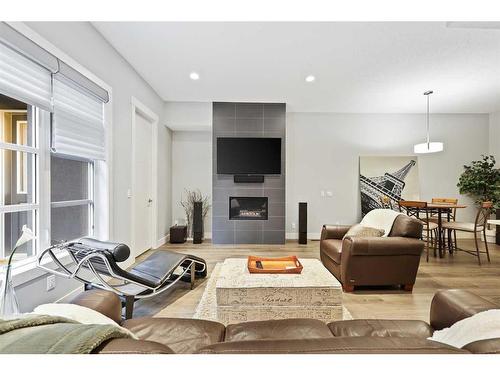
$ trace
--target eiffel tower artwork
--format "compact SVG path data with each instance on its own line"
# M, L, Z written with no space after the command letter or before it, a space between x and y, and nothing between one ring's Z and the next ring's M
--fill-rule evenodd
M387 172L382 175L374 177L368 177L362 174L363 171L360 171L360 184L361 202L362 216L374 209L383 208L388 208L398 210L398 201L402 199L402 194L405 187L405 179L409 172L416 164L416 160L411 160L397 170Z

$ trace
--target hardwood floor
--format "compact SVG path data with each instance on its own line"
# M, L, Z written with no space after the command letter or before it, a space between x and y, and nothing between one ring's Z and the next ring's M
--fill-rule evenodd
M462 288L470 290L500 305L500 247L490 243L491 263L487 263L485 254L483 257L483 265L479 266L475 257L462 252L452 255L448 254L442 259L431 257L427 264L423 254L413 293L392 288L382 289L366 288L343 294L344 304L351 313L354 318L373 318L418 319L428 321L430 302L435 292L440 289ZM296 241L291 241L283 245L214 245L206 241L202 244L196 245L189 243L178 245L167 244L160 248L188 253L204 258L207 262L209 275L215 264L229 257L238 257L245 258L249 255L278 256L294 254L303 258L319 258L319 241L309 241L308 245L298 245ZM203 292L207 279L198 281L195 289L191 291L187 283L180 282L171 290L152 298L136 302L134 316L155 315L161 311L160 316L171 317L192 317ZM473 248L472 240L461 240L458 246L462 248ZM141 256L139 260L150 255L150 251Z

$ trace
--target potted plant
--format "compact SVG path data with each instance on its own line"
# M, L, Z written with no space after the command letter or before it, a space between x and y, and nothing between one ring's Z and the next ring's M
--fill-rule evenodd
M208 195L203 195L199 189L197 189L192 191L185 188L185 196L181 196L181 204L185 211L186 217L186 221L188 233L188 237L192 237L192 225L193 217L192 219L194 203L197 202L202 202L202 218L204 222L211 206L209 202L210 198Z
M465 194L471 196L477 204L479 204L484 201L492 201L498 219L500 215L500 169L495 167L496 161L493 155L483 155L481 160L472 161L470 165L464 165L464 171L460 176L457 186L461 194ZM498 233L497 235L497 244L498 242Z

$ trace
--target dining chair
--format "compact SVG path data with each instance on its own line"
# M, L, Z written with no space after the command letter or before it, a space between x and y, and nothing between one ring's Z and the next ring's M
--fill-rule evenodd
M387 209L391 209L392 211L393 207L392 202L390 198L384 195L379 197L380 200L382 208Z
M461 231L470 233L474 233L474 238L476 251L464 249L456 248L456 250L462 251L478 257L478 265L481 265L481 261L480 254L486 253L488 262L490 262L489 250L488 247L486 233L487 221L491 213L493 205L491 201L482 202L482 203L477 213L474 223L462 222L446 222L442 224L442 228L451 229L455 231ZM483 233L485 244L485 251L479 251L478 233L480 234Z
M449 229L446 231L443 230L443 243L447 243L450 253L457 247L456 234L454 230ZM432 203L451 204L455 205L459 203L457 198L432 198ZM448 212L443 212L442 217L446 221L456 221L456 216L457 208L453 208L446 211ZM438 213L436 212L432 212L430 220L435 222L439 221L437 217ZM445 237L447 233L447 238Z
M414 201L400 200L398 203L400 212L406 213L408 216L413 217L421 221L423 225L424 230L426 234L425 238L426 246L426 261L429 262L429 251L430 245L433 245L434 255L435 257L437 248L436 244L438 233L438 225L430 220L430 211L427 206L427 202L423 201Z

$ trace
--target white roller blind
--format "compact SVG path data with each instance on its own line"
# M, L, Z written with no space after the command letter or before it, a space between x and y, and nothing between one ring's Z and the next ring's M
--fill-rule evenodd
M46 110L51 111L51 72L45 68L31 60L2 43L0 43L0 92L3 94L25 102L29 104L37 106Z
M102 100L89 93L84 92L70 80L66 79L62 76L56 75L54 82L53 101L54 109L52 135L52 148L55 153L68 156L89 160L105 160L106 150L105 134L103 112L103 104Z

